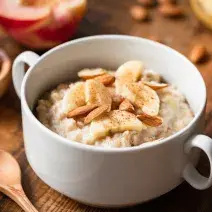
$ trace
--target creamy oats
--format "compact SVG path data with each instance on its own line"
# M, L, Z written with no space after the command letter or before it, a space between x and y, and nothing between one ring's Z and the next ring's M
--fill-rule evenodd
M51 91L46 93L38 102L36 110L38 119L48 128L58 134L70 140L70 142L77 142L91 145L107 147L124 147L137 146L143 143L162 139L171 135L177 132L189 124L193 118L193 114L184 96L180 93L176 87L162 82L161 76L157 73L151 70L145 69L142 62L138 61L129 61L118 68L116 72L107 71L101 68L95 69L88 69L80 71L78 75L81 79L81 82L61 84Z

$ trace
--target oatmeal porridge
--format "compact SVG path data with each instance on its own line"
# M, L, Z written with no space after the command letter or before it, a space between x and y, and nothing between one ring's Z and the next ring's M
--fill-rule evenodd
M145 68L141 61L129 61L120 66L116 71L109 71L101 68L91 69L85 69L78 72L80 82L61 84L51 91L46 93L38 102L36 110L38 119L48 128L58 134L70 140L70 142L77 142L91 145L107 147L124 147L137 146L147 142L152 142L169 136L177 132L189 124L193 118L193 114L184 96L172 85L165 83L159 74L151 70Z

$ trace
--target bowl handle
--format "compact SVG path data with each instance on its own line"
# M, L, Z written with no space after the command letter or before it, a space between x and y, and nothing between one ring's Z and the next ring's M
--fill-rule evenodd
M37 62L40 56L35 53L30 51L25 51L27 52L24 52L19 55L18 55L13 64L12 71L12 76L14 87L16 92L20 99L21 95L21 88L22 82L24 78L25 72L25 63L31 67L35 65Z
M184 169L183 172L183 176L186 181L192 186L197 189L199 189L201 190L209 188L212 184L212 139L207 136L203 135L196 135L187 142L185 144L184 149L185 153L189 154L189 153L193 147L196 147L204 151L208 158L210 163L210 174L208 178L205 177L200 174L196 169L192 163L188 163Z

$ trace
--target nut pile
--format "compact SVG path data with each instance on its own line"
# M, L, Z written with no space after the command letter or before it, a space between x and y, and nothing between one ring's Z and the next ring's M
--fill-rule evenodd
M129 61L119 67L116 72L107 71L101 68L93 69L84 69L77 73L81 81L71 85L69 92L66 93L63 99L63 108L66 112L68 118L72 118L76 119L79 118L84 120L84 125L90 124L90 129L94 140L105 136L109 133L113 133L122 132L128 130L141 131L146 128L146 125L153 127L159 127L163 122L162 118L158 116L160 105L160 100L156 90L165 88L169 84L154 82L155 81L147 82L142 76L145 67L141 61Z
M174 0L137 0L139 4L140 5L135 5L130 8L130 13L133 19L134 19L137 21L143 21L147 20L150 14L149 13L149 9L152 7L157 6L157 8L160 14L165 17L172 18L182 17L184 14L184 10L179 6L178 6Z
M130 10L130 14L131 16L135 21L142 22L146 21L150 19L150 9L156 7L160 15L166 18L180 18L184 16L185 16L185 12L182 7L178 5L176 0L137 0L138 4L131 6ZM205 60L208 54L207 50L205 46L200 44L195 44L197 45L194 45L189 54L188 57L192 62L197 64L205 61L207 60ZM164 43L161 39L154 35L152 35L147 38L149 39L157 42Z

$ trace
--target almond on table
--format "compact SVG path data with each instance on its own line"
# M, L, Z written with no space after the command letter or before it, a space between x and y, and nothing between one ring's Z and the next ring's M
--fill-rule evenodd
M158 0L156 1L160 4L175 4L176 2L176 0Z
M176 18L174 17L179 17L184 15L184 12L182 8L176 5L172 4L161 4L158 8L158 9L162 16L163 15L165 17Z
M146 7L150 7L155 5L155 0L138 0L136 1Z
M205 46L203 45L198 44L194 46L191 51L189 56L190 60L194 63L198 63L202 61L206 56L207 54L207 50Z
M136 21L140 22L142 21L146 21L148 18L149 14L147 9L142 7L138 5L135 5L131 7L130 10L131 17Z

